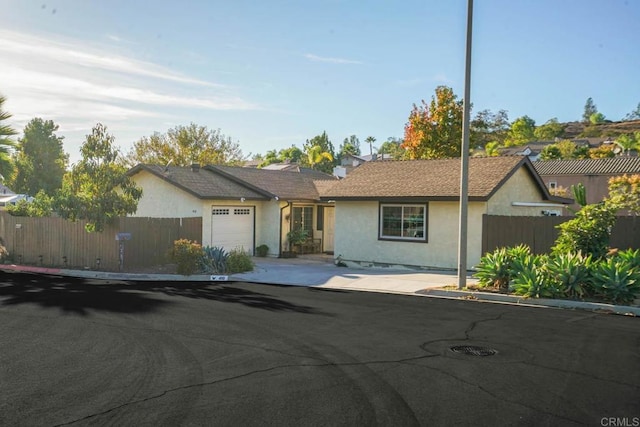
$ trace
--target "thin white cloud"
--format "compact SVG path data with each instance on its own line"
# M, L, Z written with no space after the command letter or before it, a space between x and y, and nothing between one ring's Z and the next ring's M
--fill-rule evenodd
M362 64L361 61L339 58L333 57L324 57L313 54L305 54L304 57L312 61L317 62L322 62L338 64Z
M43 37L0 29L0 92L7 98L6 111L13 115L9 124L20 131L28 121L35 117L54 120L65 138L65 147L72 157L77 156L79 143L97 122L103 122L119 139L122 134L125 143L156 131L162 122L180 117L208 117L211 111L236 111L257 110L262 108L241 97L232 87L191 77L157 65L114 53L109 45L97 46L80 40L59 39L55 36Z
M46 60L59 63L70 64L88 68L154 78L188 84L216 87L225 87L223 85L192 78L178 74L152 63L137 60L118 55L105 53L80 42L64 42L6 30L0 30L0 55L19 55L25 57L37 58L39 61Z

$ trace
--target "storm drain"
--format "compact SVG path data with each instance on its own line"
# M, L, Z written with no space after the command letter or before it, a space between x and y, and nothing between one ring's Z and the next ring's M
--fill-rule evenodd
M491 356L495 355L499 352L494 349L486 347L469 345L461 345L457 346L453 346L449 349L455 353L472 356Z

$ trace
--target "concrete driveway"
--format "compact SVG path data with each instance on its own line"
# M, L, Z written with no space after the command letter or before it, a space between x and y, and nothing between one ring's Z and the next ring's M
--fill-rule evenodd
M253 258L256 266L252 272L231 275L231 279L245 282L288 285L375 291L390 293L414 293L421 290L440 287L447 285L457 285L457 275L455 271L433 270L418 270L380 267L364 268L360 269L336 266L331 256L320 255L287 259L269 258ZM477 283L475 279L467 277L468 283Z

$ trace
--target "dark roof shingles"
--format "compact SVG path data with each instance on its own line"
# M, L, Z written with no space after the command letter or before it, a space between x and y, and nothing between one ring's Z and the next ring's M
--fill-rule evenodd
M356 169L337 185L330 188L324 197L333 198L389 198L416 197L454 199L459 197L460 179L460 159L435 159L429 160L367 162ZM469 158L469 198L487 199L521 163L525 162L526 157L516 156L512 157Z
M313 181L320 180L328 180L332 181L336 179L330 175L319 172L310 173L292 172L273 170L266 170L228 166L216 165L206 167L210 170L218 170L235 178L280 198L284 200L318 200L320 196L316 187Z

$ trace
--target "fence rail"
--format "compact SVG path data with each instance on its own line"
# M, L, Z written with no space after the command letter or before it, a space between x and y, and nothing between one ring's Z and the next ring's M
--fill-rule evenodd
M120 244L116 239L116 233L131 233L131 240L124 241L124 270L164 264L167 260L167 255L175 240L183 238L201 242L202 232L202 218L155 218L123 217L106 226L103 232L88 233L85 229L85 221L73 222L59 218L46 218L14 217L5 212L0 212L0 235L13 261L19 263L52 267L92 269L97 268L107 271L116 271L120 269Z
M503 216L483 215L483 230L482 253L491 252L497 248L527 244L535 254L548 253L554 244L559 232L556 226L563 222L570 220L573 217L551 216L525 217L521 216ZM610 246L614 248L625 249L640 249L640 217L634 216L621 216L616 218L616 223L612 231Z

